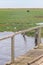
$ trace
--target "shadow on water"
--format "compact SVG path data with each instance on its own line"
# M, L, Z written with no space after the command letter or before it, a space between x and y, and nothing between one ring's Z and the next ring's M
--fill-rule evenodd
M25 35L25 39L22 34L19 34L15 36L14 40L15 39L14 47L15 46L15 57L18 57L18 56L25 54L27 51L29 51L30 49L34 48L35 45L35 43L34 43L34 37L29 37ZM11 58L10 56L11 56L11 39L10 38L2 41L0 41L0 65L4 65L5 63L8 62ZM9 32L4 32L2 33L2 32L0 32L0 37L4 36L4 35L9 35L10 33ZM42 39L43 40L43 39ZM25 40L25 41L24 40ZM43 41L42 42L43 42Z

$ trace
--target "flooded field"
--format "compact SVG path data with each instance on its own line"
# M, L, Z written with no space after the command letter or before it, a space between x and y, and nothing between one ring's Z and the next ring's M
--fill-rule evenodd
M35 47L34 38L35 37L31 37L25 36L26 37L26 41L24 41L24 39L22 35L23 34L19 34L15 36L15 44L14 42L15 50L14 48L15 52L15 57L17 57L24 54L31 49ZM10 38L5 40L0 41L0 65L3 65L11 59L10 55L11 57L11 39ZM4 33L0 32L0 38L4 36L8 35L12 32L2 32ZM42 41L43 43L43 39L41 39Z

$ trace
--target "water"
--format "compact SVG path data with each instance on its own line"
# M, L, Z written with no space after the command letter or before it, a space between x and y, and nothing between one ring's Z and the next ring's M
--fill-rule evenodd
M24 41L24 39L22 35L20 34L19 34L15 36L15 46L14 44L15 48L15 57L17 57L24 54L29 50L33 48L34 48L35 44L34 43L34 37L32 37L24 36L26 37L26 41ZM0 65L3 65L11 59L10 55L11 57L11 39L10 38L2 41L0 41ZM0 32L0 38L10 34L13 32L2 32L4 33ZM42 41L43 43L43 38Z
M39 22L41 23L36 23L36 25L43 25L43 22Z

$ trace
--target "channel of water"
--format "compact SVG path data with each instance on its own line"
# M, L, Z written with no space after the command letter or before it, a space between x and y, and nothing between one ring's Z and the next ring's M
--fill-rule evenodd
M36 38L29 36L31 37L29 37L25 35L26 39L26 41L24 41L24 39L22 35L23 34L19 34L17 35L16 35L14 39L15 39L15 44L14 42L15 50L14 48L15 52L15 57L17 57L24 54L28 51L35 47L34 39ZM10 61L11 57L10 58L11 54L11 39L10 38L5 40L0 41L0 65L4 65L6 62ZM7 35L8 35L12 32L0 32L0 37ZM43 43L43 38L41 38L41 42Z

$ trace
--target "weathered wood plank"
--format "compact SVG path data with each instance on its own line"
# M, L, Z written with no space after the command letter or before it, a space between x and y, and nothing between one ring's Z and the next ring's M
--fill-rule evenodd
M0 41L3 40L10 38L14 36L14 33L12 33L12 34L4 36L0 38Z
M15 35L22 33L27 32L40 28L42 28L43 26L37 26L35 27L34 27L24 30L16 32L15 31Z

